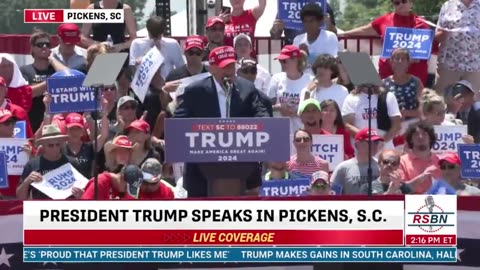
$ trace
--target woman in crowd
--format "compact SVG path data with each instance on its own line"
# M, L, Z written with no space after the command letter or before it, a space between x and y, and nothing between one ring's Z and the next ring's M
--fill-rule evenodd
M455 83L460 80L468 80L477 92L480 88L480 38L479 23L480 12L478 1L470 0L451 0L445 2L440 11L435 37L440 44L438 56L438 62L437 69L438 79L434 89L439 93L443 93L447 86Z
M339 36L349 37L350 36L378 36L384 39L387 26L388 27L397 27L421 29L430 29L430 26L426 23L424 19L412 12L413 4L413 0L390 0L394 7L394 12L385 14L375 19L367 25L362 26L343 33L339 33ZM415 60L409 68L409 73L419 78L424 85L427 84L428 70L428 64L426 60ZM379 63L379 73L382 79L387 77L393 74L393 70L389 64L388 59L380 58Z
M158 152L152 146L150 125L146 121L142 120L135 120L125 130L128 137L135 145L132 152L131 157L130 163L138 166L142 166L145 161L150 158L155 158L160 160L160 156Z
M251 9L245 10L244 7L245 0L230 0L231 11L225 10L218 16L223 19L225 23L225 40L224 45L229 46L233 46L235 36L241 33L246 34L251 38L252 44L255 44L255 30L257 22L263 14L266 8L267 0L258 0L258 5ZM255 47L252 53L252 57L256 58Z
M332 56L328 54L322 54L317 57L312 66L312 70L315 77L312 81L307 87L303 89L301 93L300 98L302 100L309 98L313 98L319 101L320 103L327 99L331 99L336 101L336 103L342 106L344 101L348 94L348 90L343 86L332 82L332 79L338 76L339 72L336 59Z
M364 128L368 128L369 122L369 118L371 118L371 128L378 130L379 135L383 137L385 143L384 147L387 149L395 149L392 140L399 134L401 127L401 115L398 104L394 94L387 91L379 86L369 90L368 87L359 87L350 93L345 100L342 109L342 114L345 125L352 137L356 135L358 131ZM371 104L371 113L369 113L369 91L372 91L370 106Z
M298 129L294 134L293 142L296 152L296 154L291 157L289 162L287 163L289 171L300 173L310 178L314 172L320 171L329 172L329 167L328 162L313 154L311 150L313 139L312 134L307 131L303 129Z
M397 100L402 116L402 130L399 134L403 134L406 130L409 124L413 122L418 121L421 116L419 101L420 96L424 87L421 80L407 72L411 63L410 53L407 49L400 48L394 50L390 59L390 63L393 73L394 74L384 79L383 80L386 90L393 93Z
M323 132L322 134L333 134L342 135L344 138L344 146L345 160L349 159L354 157L354 150L350 139L350 135L345 127L339 106L335 101L331 99L327 99L320 103L321 113L321 117L319 123L320 127Z
M421 101L423 116L423 120L432 125L456 125L450 121L445 121L446 111L446 105L443 98L434 91L429 89L425 89L422 93Z
M273 75L270 82L269 93L269 97L273 99L273 109L276 116L289 117L290 119L290 135L302 126L301 122L297 115L299 102L300 102L300 94L302 90L311 80L311 76L303 72L306 66L306 55L300 51L298 47L291 45L286 45L281 51L279 56L274 59L279 60L282 66L283 72L278 73Z
M106 160L106 165L107 171L116 173L120 172L122 168L126 165L130 164L133 149L135 145L129 140L127 136L121 135L114 138L111 142L107 142L104 148Z

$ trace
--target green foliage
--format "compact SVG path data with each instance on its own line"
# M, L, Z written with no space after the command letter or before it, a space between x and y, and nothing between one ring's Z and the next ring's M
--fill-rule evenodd
M343 13L341 13L337 19L337 27L343 30L347 30L370 23L375 18L393 10L391 0L346 0L346 7ZM439 11L444 1L434 0L418 0L414 2L413 11L418 15L423 16L428 20L436 23Z
M31 34L34 29L38 28L51 34L55 33L58 26L58 24L24 24L23 10L28 8L29 9L64 9L69 8L70 2L69 0L0 0L0 34ZM146 1L147 0L120 0L123 2L131 6L134 11L137 22L143 18L143 11Z

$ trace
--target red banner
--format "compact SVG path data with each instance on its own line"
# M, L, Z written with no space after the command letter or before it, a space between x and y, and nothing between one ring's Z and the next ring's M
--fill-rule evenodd
M87 245L91 246L110 245L250 245L356 245L379 245L384 246L403 245L403 230L272 230L258 230L254 231L248 230L24 230L24 245Z

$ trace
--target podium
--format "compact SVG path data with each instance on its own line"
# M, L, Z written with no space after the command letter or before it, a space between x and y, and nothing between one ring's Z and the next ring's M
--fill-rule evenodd
M247 183L248 179L255 173L255 170L261 170L258 162L242 162L220 163L201 163L196 165L207 182L207 197L233 197L244 196L248 188Z

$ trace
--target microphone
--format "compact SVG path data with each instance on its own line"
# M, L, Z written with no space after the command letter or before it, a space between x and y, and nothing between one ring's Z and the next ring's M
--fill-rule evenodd
M425 204L427 207L430 213L434 212L433 211L433 207L434 209L435 204L433 196L427 196L425 199ZM430 231L434 230L433 229L431 225L430 227Z
M230 93L232 88L233 88L233 85L229 77L225 76L223 79L223 83L226 89L228 94Z
M127 183L127 192L133 197L137 199L139 194L141 184L142 184L144 177L143 178L143 173L139 167L135 165L130 165L126 166L123 172L125 182Z

